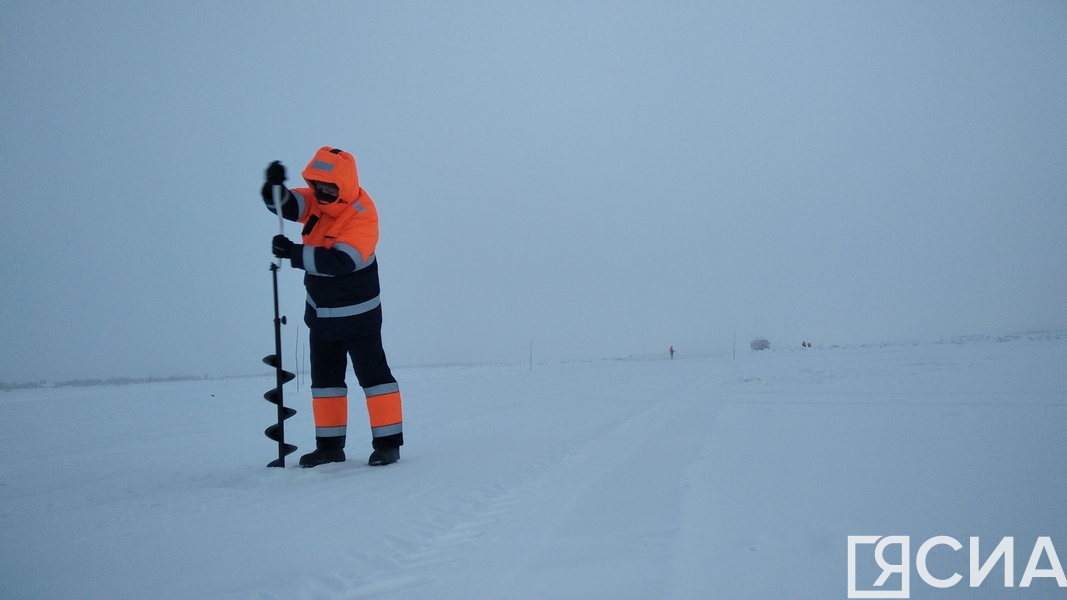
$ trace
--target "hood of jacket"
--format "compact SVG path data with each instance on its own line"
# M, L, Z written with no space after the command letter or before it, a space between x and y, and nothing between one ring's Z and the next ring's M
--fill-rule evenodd
M303 171L302 175L308 185L313 187L311 181L317 181L331 183L338 187L338 200L330 204L322 204L323 208L329 213L342 211L350 206L359 198L361 193L356 162L352 155L342 150L325 146L319 149Z

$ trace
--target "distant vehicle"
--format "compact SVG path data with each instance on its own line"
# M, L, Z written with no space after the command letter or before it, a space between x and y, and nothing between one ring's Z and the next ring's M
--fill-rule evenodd
M750 346L753 351L758 351L765 350L770 348L770 344L768 340L764 338L756 338L751 342Z

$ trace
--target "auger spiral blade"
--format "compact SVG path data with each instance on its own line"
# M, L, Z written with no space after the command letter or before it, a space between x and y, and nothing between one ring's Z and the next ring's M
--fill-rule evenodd
M276 372L276 386L263 395L266 400L277 406L277 423L266 428L264 432L267 437L278 444L278 458L268 464L268 467L285 467L285 456L295 452L297 447L284 441L284 421L296 414L296 410L284 406L283 391L283 385L296 377L294 373L283 370L281 354L281 325L285 323L285 317L279 317L278 285L277 278L278 264L272 264L271 269L273 282L274 300L274 317L275 353L262 358L264 363L274 368Z
M263 358L264 363L276 369L280 369L280 362L276 355L269 355ZM280 370L280 374L282 375L282 383L286 383L293 380L297 376L293 373L285 370Z
M264 429L264 434L271 440L284 443L283 435L284 431L283 427L279 424L273 424ZM284 419L287 419L296 414L296 410L289 408L284 408ZM295 450L296 447L286 444Z
M296 451L297 447L293 445L289 444L282 444L282 450L285 456ZM267 466L270 467L285 467L284 457L271 461Z
M274 388L264 393L263 395L265 399L273 404L278 405L281 400L281 395L278 388Z
M285 467L284 457L298 449L295 445L284 443L284 421L295 415L297 411L292 408L284 406L282 389L280 385L267 391L264 395L265 399L278 407L277 412L277 423L266 428L264 432L269 439L278 443L278 458L270 463L267 467ZM284 379L284 375L292 375L279 369L278 377L283 379L282 383L293 378Z

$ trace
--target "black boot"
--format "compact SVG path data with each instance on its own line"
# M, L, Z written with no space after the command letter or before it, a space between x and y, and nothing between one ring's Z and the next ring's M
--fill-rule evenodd
M299 462L300 466L307 468L318 466L324 464L336 462L344 462L346 458L344 451L346 436L342 436L316 437L316 450L302 456Z
M319 448L312 452L304 455L300 459L299 463L301 467L309 468L329 463L339 462L343 462L347 459L344 452L343 448Z
M391 464L397 462L400 457L400 451L398 446L385 446L383 447L375 448L368 460L368 464L372 466L381 466Z

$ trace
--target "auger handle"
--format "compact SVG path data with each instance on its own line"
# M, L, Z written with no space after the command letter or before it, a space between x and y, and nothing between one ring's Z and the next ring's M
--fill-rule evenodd
M275 211L279 219L279 234L284 235L284 219L282 215L281 204L281 193L282 187L279 183L272 186L272 198ZM282 264L282 260L279 256L276 260L276 265L280 268Z

